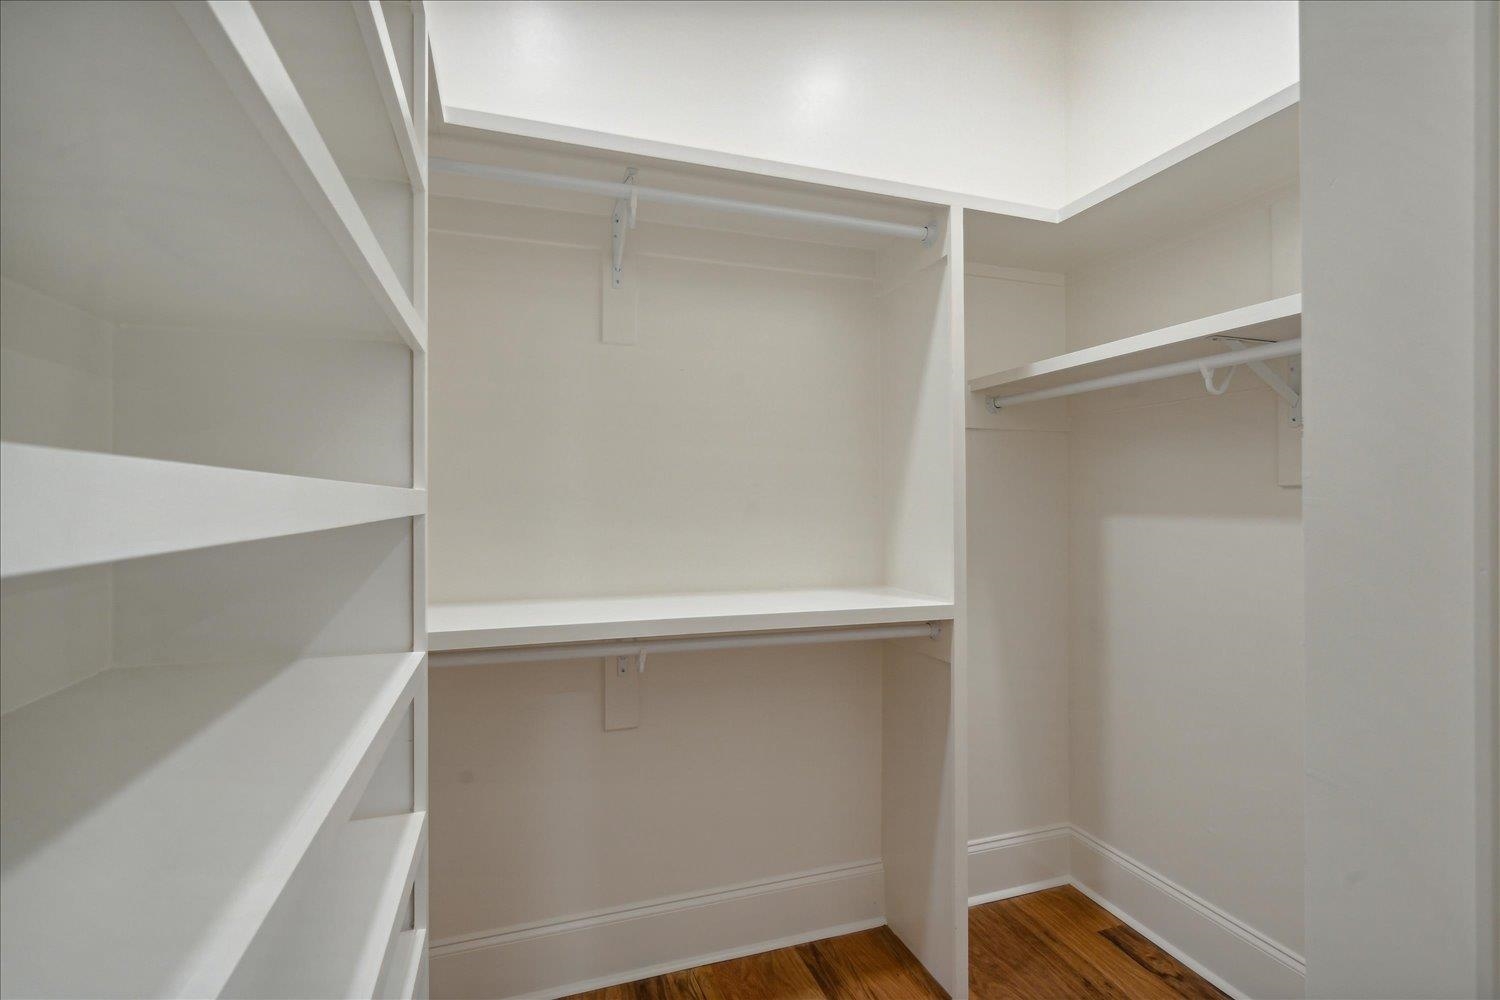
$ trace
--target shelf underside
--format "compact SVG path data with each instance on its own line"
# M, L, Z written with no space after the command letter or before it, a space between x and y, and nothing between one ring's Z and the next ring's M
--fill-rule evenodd
M386 294L396 284L387 262L362 256L350 235L335 239L334 232L368 225L329 203L306 163L285 165L279 154L299 156L288 140L275 146L247 112L229 83L246 90L256 87L242 67L228 77L220 72L176 8L171 4L4 5L0 75L0 169L4 176L0 268L6 275L116 324L277 334L298 332L412 342L424 337L411 306Z
M968 262L1063 274L1084 263L1169 239L1256 197L1297 183L1299 175L1299 106L1293 103L1076 213L1058 224L978 211L968 211L965 226L965 257Z
M417 515L426 511L426 491L4 442L0 444L0 574L6 577L348 526Z
M7 935L1 974L7 994L18 996L217 996L321 828L347 818L368 775L416 689L423 654L403 653L250 664L115 668L5 715L0 732L0 821L3 850L0 914Z
M1059 356L968 380L969 391L1008 395L1053 388L1170 363L1224 353L1231 346L1214 341L1213 337L1231 337L1254 341L1283 341L1301 336L1301 294L1294 294Z
M460 650L742 632L922 622L952 618L952 601L888 588L817 589L819 590L734 592L431 605L428 610L429 643L432 650Z

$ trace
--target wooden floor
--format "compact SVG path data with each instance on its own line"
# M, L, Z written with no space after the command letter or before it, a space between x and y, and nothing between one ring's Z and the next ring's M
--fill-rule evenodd
M970 909L970 989L973 1000L1136 1000L1228 1000L1227 996L1071 887L1060 887ZM948 997L887 927L700 967L578 995L575 1000L917 1000Z

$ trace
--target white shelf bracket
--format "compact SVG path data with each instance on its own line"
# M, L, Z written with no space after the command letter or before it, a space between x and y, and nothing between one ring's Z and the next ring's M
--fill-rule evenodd
M1262 361L1247 362L1247 367L1262 381L1288 403L1291 412L1290 421L1295 426L1300 427L1302 423L1300 384L1300 355L1289 362L1289 373L1295 385L1289 383ZM1269 342L1224 336L1219 336L1212 339L1233 349L1241 349ZM1205 383L1210 393L1217 395L1224 391L1235 369L1231 368L1222 386L1216 390L1211 382L1211 371L1203 369Z
M615 201L612 219L612 268L611 283L613 288L619 289L623 282L623 266L627 232L635 227L636 223L638 200L636 192L632 190L628 198L621 198ZM624 183L633 187L637 170L634 166L627 169Z

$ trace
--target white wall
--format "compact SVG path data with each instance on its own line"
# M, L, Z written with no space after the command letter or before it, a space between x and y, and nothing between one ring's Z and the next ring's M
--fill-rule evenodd
M479 3L442 0L428 5L439 93L445 106L684 147L679 158L698 159L692 151L710 151L1048 207L1062 202L1063 116L1063 12L1053 4L921 2L825 4L777 3Z
M1379 4L1307 3L1302 8L1304 55L1303 146L1307 367L1307 583L1308 587L1307 852L1308 995L1318 997L1475 997L1495 994L1495 663L1496 399L1496 5L1418 2Z
M1072 2L1062 5L1066 15L1066 201L1077 199L1298 81L1297 3L1293 0L1178 0L1174 2L1112 2Z

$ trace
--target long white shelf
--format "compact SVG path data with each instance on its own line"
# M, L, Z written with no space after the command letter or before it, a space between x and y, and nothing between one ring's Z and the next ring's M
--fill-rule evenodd
M423 654L403 653L311 659L282 663L115 668L5 715L0 730L0 920L5 930L0 956L0 980L8 996L218 996L320 831L347 820L419 685Z
M398 936L389 962L376 995L383 1000L412 1000L416 992L416 988L427 946L427 930L415 929L401 932Z
M1001 371L968 380L969 391L1009 395L1048 389L1165 364L1223 353L1226 349L1210 339L1219 336L1278 342L1301 336L1301 294L1294 294Z
M308 858L315 870L296 876L225 990L225 996L267 1000L274 998L369 998L375 995L385 963L406 961L397 948L403 899L413 882L426 835L426 813L420 812L357 820L343 825L323 851Z
M180 4L4 5L0 41L0 169L4 176L0 269L14 279L118 324L279 334L300 333L393 340L422 351L426 329L247 0L191 0Z
M888 588L831 589L733 592L430 605L428 609L429 647L435 651L546 645L606 640L660 638L691 635L922 622L953 618L953 604L950 600Z
M422 490L303 477L6 442L0 445L0 576L7 577L412 516L426 512L426 493Z

